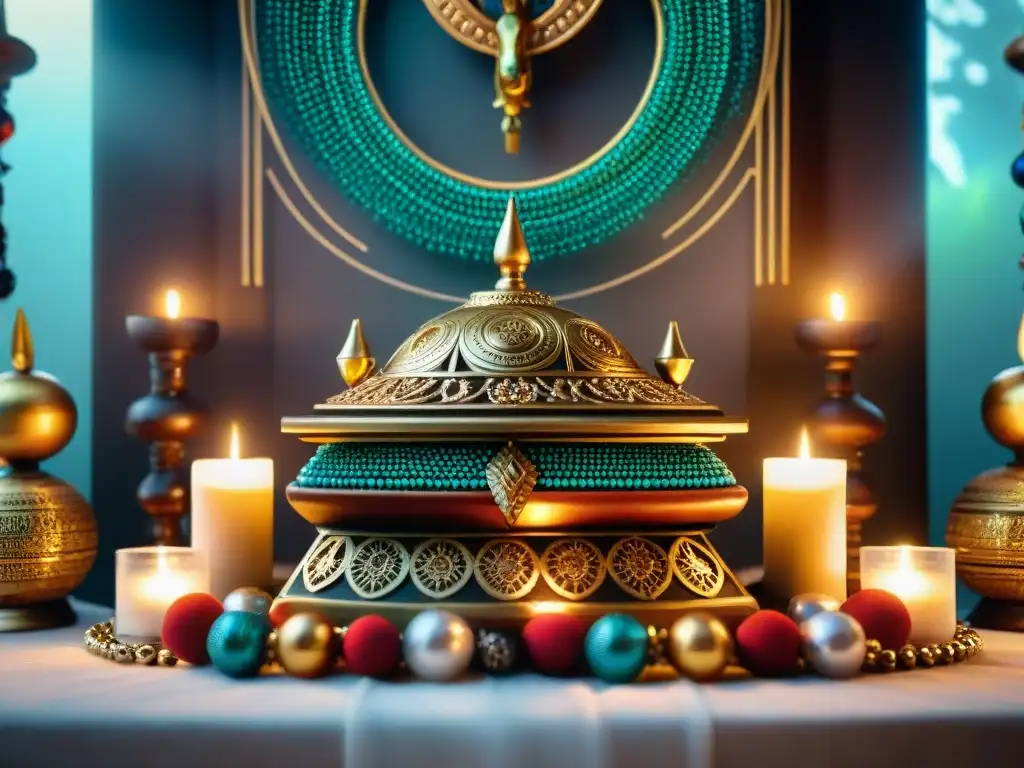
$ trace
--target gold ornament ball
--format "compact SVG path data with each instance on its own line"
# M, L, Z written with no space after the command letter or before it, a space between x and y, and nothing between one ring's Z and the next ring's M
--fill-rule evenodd
M933 667L936 659L933 650L929 647L925 646L918 649L917 652L917 665L923 667Z
M1012 448L1024 445L1024 366L1018 366L1001 372L994 378L984 394L982 405L982 417L985 427L996 440L1003 445Z
M692 680L700 682L714 680L720 678L732 658L733 644L729 631L721 621L713 616L703 613L691 613L675 621L669 630L667 645L669 660L679 673Z
M287 619L277 630L276 653L277 660L289 675L302 678L316 678L324 675L333 669L337 661L339 650L333 624L327 619L317 613L307 612L296 614Z

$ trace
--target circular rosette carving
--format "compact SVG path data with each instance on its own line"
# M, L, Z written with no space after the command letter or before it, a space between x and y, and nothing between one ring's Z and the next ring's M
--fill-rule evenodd
M575 601L584 600L595 592L603 582L606 575L605 559L598 547L583 539L575 538L557 540L547 547L541 559L542 572L547 584L555 593L564 598Z
M487 594L499 600L508 601L520 599L530 593L540 577L540 565L538 557L530 547L520 540L508 539L495 539L486 543L477 553L474 569L476 580Z
M376 599L387 595L399 586L409 572L409 554L399 542L384 538L370 538L360 543L355 549L346 571L346 582L358 596L364 599Z
M641 371L641 367L636 360L610 333L594 322L581 318L571 318L564 325L566 341L571 354L595 372L617 373Z
M390 373L430 372L441 368L456 346L458 338L458 326L454 321L446 319L438 319L424 325L400 347L384 369Z
M562 350L561 335L556 323L549 315L527 307L511 307L497 311L487 310L479 312L468 321L461 334L459 341L460 352L467 363L473 370L491 373L518 371L536 371L549 367L556 362Z
M344 573L351 559L353 548L346 536L330 535L324 537L304 562L302 575L304 585L309 592L316 593L334 584Z
M638 536L621 540L614 545L608 555L608 567L613 580L623 591L640 600L654 600L662 594L671 583L672 573L666 552L659 546L650 540Z
M459 542L448 539L435 538L423 542L416 547L412 555L410 569L411 579L421 593L435 599L447 598L457 593L468 583L473 573L473 558L469 550Z
M696 541L686 537L681 537L674 542L671 548L669 558L673 572L682 585L696 594L708 598L716 597L722 589L725 579L723 568L719 562L708 549Z

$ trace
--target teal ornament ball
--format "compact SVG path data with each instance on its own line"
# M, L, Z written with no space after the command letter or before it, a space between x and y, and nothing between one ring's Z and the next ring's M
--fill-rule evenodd
M613 683L626 683L634 681L643 670L647 662L648 636L646 628L635 619L625 614L608 614L595 622L587 633L584 647L586 659L593 673L602 680Z
M212 626L207 638L207 651L214 667L223 674L235 678L253 677L257 675L266 658L266 642L272 627L266 615L240 611L229 611L219 616Z

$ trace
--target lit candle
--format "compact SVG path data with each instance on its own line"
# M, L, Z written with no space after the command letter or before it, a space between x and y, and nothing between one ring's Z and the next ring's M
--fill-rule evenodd
M845 298L841 293L833 292L829 298L830 313L834 321L841 322L845 320L846 309L845 304Z
M955 550L950 548L898 546L871 546L861 548L861 584L863 589L881 589L893 593L903 601L911 615L911 631L909 642L915 645L924 645L951 641L956 627L956 601Z
M159 638L164 615L168 607L180 596L191 593L208 591L208 579L206 557L204 553L188 547L158 547L124 548L116 551L115 631L118 639L124 642L148 642Z
M799 458L767 458L763 464L763 512L764 590L773 597L786 600L800 593L822 593L842 600L846 595L846 466L845 460L811 458L807 428L802 431Z
M211 593L221 599L234 589L245 586L269 587L272 581L273 559L273 460L268 458L240 458L238 425L232 425L230 458L197 460L192 464L191 485L191 526L193 547L208 552Z
M181 314L181 298L179 292L175 288L167 291L165 299L165 314L168 319L179 319Z

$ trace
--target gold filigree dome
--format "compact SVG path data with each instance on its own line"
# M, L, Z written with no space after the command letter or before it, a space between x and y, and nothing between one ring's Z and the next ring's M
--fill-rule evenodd
M494 290L474 293L466 303L423 324L402 344L378 373L330 400L322 407L359 406L483 405L488 406L600 405L624 407L641 406L682 407L720 416L721 412L678 387L649 374L619 340L600 325L556 304L550 295L527 289L523 274L531 261L514 203L511 199L493 251L501 276Z

